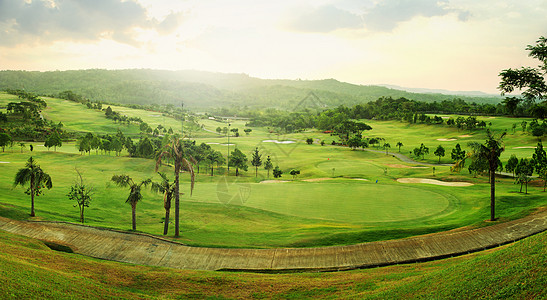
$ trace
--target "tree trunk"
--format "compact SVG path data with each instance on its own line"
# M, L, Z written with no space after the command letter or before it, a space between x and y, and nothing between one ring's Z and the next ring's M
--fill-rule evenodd
M136 203L135 205L131 205L132 209L132 230L135 231L136 231Z
M163 235L167 235L168 233L169 219L170 209L168 208L165 209L165 213L164 230Z
M255 168L255 179L257 177L257 173L258 167L257 165Z
M34 180L34 175L31 175L30 185L31 201L31 211L30 216L33 217L35 216L34 202L35 192L34 188L34 184L35 178Z
M180 192L179 185L179 176L181 164L183 162L177 162L175 159L175 237L179 237L179 205L180 201L179 190Z
M495 221L495 169L491 169L490 172L490 198L491 214L490 221Z
M236 177L239 175L238 168L237 166L236 169Z
M84 206L80 206L80 221L83 225L84 221Z
M214 172L213 174L214 170L214 166L212 163L211 168L211 176L214 176Z

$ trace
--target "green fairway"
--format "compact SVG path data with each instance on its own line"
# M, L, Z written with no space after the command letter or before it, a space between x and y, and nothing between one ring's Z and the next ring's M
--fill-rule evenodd
M436 145L442 144L448 152L440 163L451 163L450 150L459 142L465 150L469 141L483 142L484 130L467 131L439 125L414 125L393 121L366 120L374 129L363 133L368 137L383 137L392 145L391 152L398 152L397 141L403 142L401 153L406 154L422 142L431 148L424 160L416 158L420 164L408 164L390 155L329 145L332 140L338 141L338 137L313 130L289 134L277 134L266 128L253 128L249 135L243 133L247 120L230 120L230 128L239 128L240 137L227 137L216 133L216 128L228 126L226 122L205 118L200 121L204 129L193 133L196 144L205 143L225 156L236 147L250 158L253 150L258 147L263 160L270 155L274 166L278 166L285 172L277 182L260 166L257 178L253 166L237 178L233 167L226 178L226 165L214 168L215 176L211 178L209 166L202 164L196 178L195 191L190 195L189 174L182 173L181 241L190 245L224 247L303 247L348 244L405 237L468 226L485 226L489 213L489 187L487 178L470 176L465 168L461 173L451 173L449 166L436 165L438 158L431 153ZM152 179L158 181L160 177L154 172L155 160L127 157L125 151L118 157L94 152L81 156L73 142L66 142L55 152L46 150L42 143L33 142L34 152L29 152L28 145L22 150L17 143L0 156L0 215L28 219L30 200L23 187L12 188L14 176L31 154L53 179L53 188L36 199L37 219L78 222L78 209L66 196L76 179L76 167L83 174L84 180L94 188L91 205L86 210L86 224L128 230L131 224L131 207L125 203L129 191L115 186L109 179L115 174L128 174L136 180ZM55 122L62 121L66 130L112 134L119 130L134 136L140 133L136 125L121 125L105 118L104 113L67 100L49 99L44 115ZM497 178L497 214L502 221L518 218L547 203L538 182L531 185L529 195L518 194L512 178ZM162 196L145 189L136 210L138 231L162 234L164 210ZM530 156L536 141L530 136L518 131L510 134L504 140L506 149L502 161L511 153L523 157ZM152 125L176 126L179 122L155 112L112 106L114 110L132 116L137 116ZM465 187L439 186L420 183L398 183L397 178L427 178L445 181L463 181L474 185ZM492 117L492 130L503 131L516 122L513 118ZM0 93L2 103L16 100L15 96ZM173 167L163 166L159 169L173 178ZM301 174L294 178L288 172L294 168ZM314 138L313 145L306 144L306 138ZM326 140L326 146L319 145L320 140Z

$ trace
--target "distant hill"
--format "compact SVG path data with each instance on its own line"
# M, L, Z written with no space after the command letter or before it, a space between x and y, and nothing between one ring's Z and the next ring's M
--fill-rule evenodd
M380 84L379 86L387 87L387 88L406 91L416 93L431 93L435 94L454 95L458 96L481 97L496 97L498 96L493 94L489 94L479 91L454 91L442 89L415 88L401 87L401 86L385 84Z
M90 69L84 70L41 72L31 71L0 71L0 89L24 89L28 91L46 95L56 95L63 91L69 90L95 101L142 104L172 104L179 105L183 101L186 107L197 109L233 106L244 106L260 108L271 107L290 109L313 91L323 106L330 107L341 105L352 105L377 99L382 96L397 98L404 97L410 99L430 102L451 99L457 96L438 93L418 93L380 86L357 85L338 81L334 79L316 80L270 80L254 78L244 74L229 74L187 70L183 71L172 71L141 69L119 70ZM457 97L467 101L485 103L499 103L500 97L489 95L462 95Z

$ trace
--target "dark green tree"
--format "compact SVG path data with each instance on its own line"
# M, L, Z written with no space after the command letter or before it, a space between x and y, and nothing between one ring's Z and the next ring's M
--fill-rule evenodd
M519 162L518 157L517 159L516 155L512 154L507 162L505 166L506 171L508 172L512 172L513 173L513 177L516 177L515 170Z
M484 144L476 143L469 143L473 150L472 156L476 157L479 159L483 159L488 162L488 166L490 178L490 202L491 214L490 220L495 222L495 172L498 168L501 163L499 158L504 149L502 142L503 137L506 135L506 132L502 133L498 138L487 128L487 136L486 140Z
M269 179L270 170L274 169L273 168L273 164L272 164L270 156L268 156L266 160L264 165L264 169L267 170L267 178Z
M440 159L445 156L445 148L441 145L439 145L434 152L434 155L439 157L438 163L440 163Z
M396 147L398 147L398 152L400 152L401 147L404 146L402 142L398 141L400 142L397 142Z
M141 192L142 185L146 186L151 183L151 179L147 179L137 183L130 177L124 174L125 175L113 175L111 179L115 184L121 187L129 187L130 191L128 197L125 202L130 204L132 209L132 230L135 231L136 229L136 207L139 201L143 199Z
M189 148L185 146L178 136L174 136L169 143L165 145L162 152L160 153L156 162L156 173L163 159L170 158L174 160L175 188L175 237L179 237L180 233L179 227L180 211L180 179L179 175L182 170L186 170L191 175L191 195L193 191L195 182L195 175L192 163L193 159L190 153Z
M273 174L274 178L278 178L282 177L283 172L282 171L279 167L280 166L276 166L273 170Z
M225 160L220 151L213 150L208 153L206 158L208 163L210 164L211 170L211 176L214 176L214 164L217 164L217 166L221 165L225 163Z
M521 159L515 169L516 177L517 175L516 180L520 185L520 192L522 192L523 183L526 187L525 194L527 194L527 187L533 173L534 168L533 164L530 160L526 159Z
M34 202L35 196L39 196L42 192L43 188L52 189L52 181L51 176L44 172L32 157L30 157L27 162L24 168L19 169L15 176L14 183L14 187L18 185L24 186L29 182L29 187L25 193L31 196L31 211L30 216L33 217L35 216L35 208Z
M2 147L2 151L4 152L5 151L5 147L9 145L11 143L12 139L10 135L6 133L2 132L1 134L0 132L0 147Z
M239 171L240 169L246 171L248 170L247 159L246 155L241 152L238 148L235 148L231 153L229 160L229 166L237 168L236 169L236 176L239 176Z
M163 194L163 203L165 211L164 228L163 235L167 235L169 226L170 219L170 215L171 203L175 193L175 182L171 183L166 174L159 172L158 173L161 178L161 182L152 182L151 189L156 192Z
M261 156L262 156L259 152L258 148L254 148L256 149L252 152L252 156L251 165L255 167L255 178L257 177L257 173L258 167L260 167L262 165L262 161Z
M535 45L528 45L526 50L530 51L529 56L539 60L541 64L539 68L523 67L520 69L507 69L502 71L499 75L501 79L498 89L500 90L502 95L513 92L515 89L520 90L523 97L529 101L533 101L537 99L542 101L546 99L547 95L547 85L545 81L545 75L547 71L547 38L542 36L537 40Z

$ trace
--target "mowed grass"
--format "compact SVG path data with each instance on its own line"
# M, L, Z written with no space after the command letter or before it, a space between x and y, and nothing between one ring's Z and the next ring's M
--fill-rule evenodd
M378 299L544 299L547 295L547 234L543 233L503 247L468 255L431 262L342 272L320 273L267 274L177 270L157 267L140 266L100 260L51 250L40 241L0 231L0 281L0 299L28 299L32 298L53 299L205 299L322 299L345 298Z
M239 128L241 137L228 137L205 131L195 139L197 144L204 142L225 155L237 147L251 159L251 152L257 147L265 159L268 155L284 172L281 183L259 183L272 178L261 167L255 178L253 166L236 178L234 168L230 168L230 176L225 177L226 167L214 168L216 176L211 177L205 165L201 166L194 192L190 195L188 174L182 174L181 241L191 245L226 247L302 247L345 244L399 238L468 226L485 226L489 215L489 186L486 178L469 176L467 170L454 174L445 166L421 166L405 164L390 155L317 144L321 140L329 141L335 137L315 131L281 135L273 133L267 128L254 128L249 136L243 132L246 120L231 121L231 128ZM115 174L128 174L136 180L160 179L155 173L153 160L96 154L80 156L73 143L65 143L57 152L49 151L34 142L35 151L31 153L25 148L22 154L17 144L0 155L0 160L9 163L0 165L1 214L23 219L28 218L29 198L24 192L26 188L12 186L14 176L31 154L53 178L54 188L36 199L37 218L78 222L78 209L65 197L76 178L75 168L79 169L88 183L94 187L93 203L86 210L86 224L129 230L131 222L131 208L125 201L129 190L114 186L110 179ZM458 141L446 142L447 158L454 143L473 140L482 141L484 131L462 131L444 126L412 125L391 121L366 121L374 127L365 136L382 136L392 144L391 151L398 152L394 145L399 139L405 144L400 152L422 142L433 150L438 138L455 137ZM50 99L49 117L63 122L68 130L101 130L105 133L115 133L120 127L101 113L69 101ZM547 203L538 182L532 184L529 195L518 194L512 178L500 178L497 187L497 214L502 221L518 218ZM139 231L161 235L164 215L162 196L145 189L143 200L137 205L137 227ZM433 178L448 181L465 181L476 184L469 187L453 187L398 183L396 179L403 177ZM523 145L534 145L533 140L517 132L506 137L506 149ZM135 113L153 125L164 119L154 112L114 107L130 115ZM226 123L206 119L201 121L205 130L215 131L216 127L225 127ZM508 118L494 118L492 127L498 131L514 121ZM288 174L291 169L298 169L302 173L294 179ZM438 159L429 153L424 162L435 163ZM271 140L294 141L288 145L266 142ZM173 177L171 167L165 166L160 169ZM304 140L309 137L316 139L313 145L307 145ZM518 148L514 152L523 154L534 150ZM132 126L121 125L130 134ZM445 157L441 162L451 162Z

